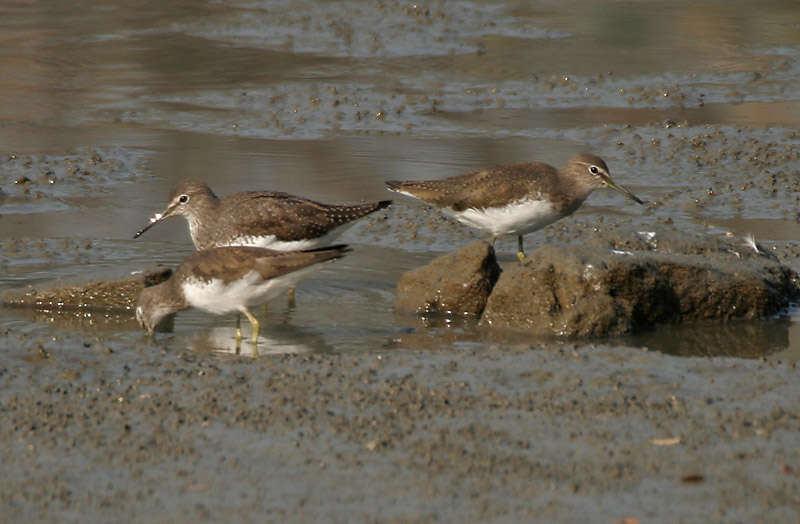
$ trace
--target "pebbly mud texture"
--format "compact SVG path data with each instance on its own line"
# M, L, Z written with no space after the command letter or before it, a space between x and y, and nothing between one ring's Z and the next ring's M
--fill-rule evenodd
M395 306L398 311L421 314L436 313L480 315L483 311L490 293L500 274L500 268L496 260L493 247L485 242L474 242L461 249L436 258L428 265L405 273L398 282Z
M788 307L800 292L797 273L782 264L772 255L761 252L737 239L711 239L668 233L642 232L626 236L617 233L592 240L593 246L545 246L532 253L523 264L515 264L505 270L490 295L480 323L496 326L524 328L540 335L593 336L619 335L643 330L660 323L678 323L704 320L757 319L773 315Z
M125 279L115 280L97 281L71 286L55 287L43 289L29 288L22 290L9 290L3 293L0 299L2 306L40 309L121 310L131 311L134 307L139 293L144 287L155 285L167 280L172 273L171 269L163 267L157 267Z

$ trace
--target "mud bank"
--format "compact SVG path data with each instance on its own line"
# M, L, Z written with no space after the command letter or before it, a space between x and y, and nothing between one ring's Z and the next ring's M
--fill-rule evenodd
M796 370L791 364L730 359L688 360L628 348L556 346L499 351L467 346L457 352L397 351L224 360L184 351L162 351L150 345L90 347L67 353L60 349L67 341L45 343L40 349L9 333L35 356L37 373L30 375L30 363L6 361L0 374L4 420L0 436L6 444L0 451L8 481L0 484L0 501L9 520L74 520L80 515L105 519L184 520L262 519L288 521L500 521L532 519L614 521L624 518L667 521L726 520L792 521L796 517L800 479L796 438L800 423L793 405Z
M139 294L144 287L156 285L168 279L172 273L171 269L162 267L139 271L129 278L114 280L103 280L68 286L61 286L6 290L0 294L0 305L7 307L46 310L76 310L117 312L125 311L132 312Z

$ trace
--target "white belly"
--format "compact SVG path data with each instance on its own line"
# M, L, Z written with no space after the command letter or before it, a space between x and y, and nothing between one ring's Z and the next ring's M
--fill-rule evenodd
M479 209L471 208L458 212L447 209L443 211L466 225L487 231L496 236L510 234L522 235L540 229L562 217L550 202L543 200L521 200L502 207Z
M319 237L293 241L281 241L277 239L275 235L253 236L240 236L225 244L218 244L217 247L230 246L245 246L258 247L281 251L292 251L313 249L330 245L343 231L347 227L339 227Z
M239 311L252 306L262 304L296 286L297 282L311 272L320 268L318 264L275 278L265 280L255 271L251 271L238 280L225 283L220 279L214 278L208 281L193 279L188 280L181 285L187 302L193 307L207 311L214 314L224 314Z

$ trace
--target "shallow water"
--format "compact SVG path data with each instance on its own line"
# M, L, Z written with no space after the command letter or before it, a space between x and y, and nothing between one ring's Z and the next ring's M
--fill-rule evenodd
M118 277L154 263L175 265L192 250L183 221L169 220L135 241L129 237L163 206L172 183L189 176L207 180L219 195L245 189L275 189L335 203L386 198L384 179L443 177L486 165L538 159L559 165L578 150L592 150L605 157L619 181L660 206L644 210L628 206L617 195L595 194L576 216L526 238L527 246L553 241L578 242L590 230L627 222L651 229L670 219L676 227L711 235L751 233L796 269L799 234L796 193L781 190L780 181L798 173L800 106L797 91L800 15L790 1L761 4L756 16L747 2L684 4L570 2L568 6L531 8L524 2L460 3L458 10L440 2L426 7L353 1L336 7L312 3L238 2L235 7L190 3L80 3L80 8L21 3L0 7L0 25L5 43L0 54L0 143L4 144L0 228L4 288ZM262 318L275 347L305 340L312 351L366 351L408 341L414 332L449 345L453 339L525 344L525 336L492 334L459 322L430 327L392 312L394 284L402 273L479 236L401 197L387 214L357 223L341 240L355 244L355 253L301 284L295 309L277 300ZM765 323L682 327L678 337L664 327L616 342L678 354L793 355L800 353L795 313ZM131 318L81 319L69 312L37 313L2 309L0 327L48 337L64 330L131 344L144 340ZM173 335L158 335L157 345L201 348L234 321L189 311L177 318ZM513 238L497 243L504 264L513 263ZM777 176L778 191L765 186Z

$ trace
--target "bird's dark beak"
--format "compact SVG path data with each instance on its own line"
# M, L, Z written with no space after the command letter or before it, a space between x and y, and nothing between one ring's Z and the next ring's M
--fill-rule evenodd
M149 223L144 227L138 231L136 233L132 238L136 239L152 227L163 220L171 216L173 208L168 208L162 213L156 213L149 219Z
M606 183L608 187L621 193L630 199L636 202L642 206L646 203L640 199L629 190L623 186L617 184L609 178L605 178Z

